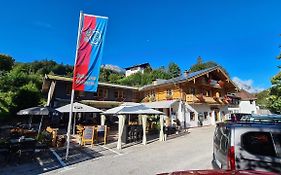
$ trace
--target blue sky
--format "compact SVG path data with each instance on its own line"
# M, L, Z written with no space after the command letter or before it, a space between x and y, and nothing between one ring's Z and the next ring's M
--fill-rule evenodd
M59 63L74 64L74 59L78 25L79 11L82 10L86 13L108 16L109 20L102 64L111 64L125 67L144 62L148 62L155 68L173 61L177 63L183 70L188 69L196 60L199 55L206 61L214 61L226 68L231 77L244 84L252 86L257 89L270 88L270 78L278 72L277 64L281 64L276 58L280 51L278 47L281 43L281 26L280 13L281 1L263 0L163 0L58 0L33 0L21 1L10 0L1 2L0 19L0 53L10 54L19 62L30 62L34 60L53 59Z

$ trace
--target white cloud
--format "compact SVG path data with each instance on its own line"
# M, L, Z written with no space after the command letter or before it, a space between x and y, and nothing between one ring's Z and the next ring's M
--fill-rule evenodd
M241 89L243 89L251 93L257 93L264 90L264 88L258 87L254 87L253 84L253 80L251 79L247 80L243 80L237 77L233 77L233 79L232 79L235 84Z

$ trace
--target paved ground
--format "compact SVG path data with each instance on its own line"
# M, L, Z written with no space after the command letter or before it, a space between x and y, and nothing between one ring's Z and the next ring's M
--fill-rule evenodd
M162 172L167 172L190 169L211 169L212 147L212 139L214 127L205 127L201 128L190 129L191 133L183 136L168 140L165 142L153 142L147 145L137 145L126 148L118 152L113 146L112 150L108 150L111 146L109 145L104 148L104 152L112 152L111 153L106 153L106 156L99 156L95 158L78 163L77 163L45 173L49 175L53 174L70 175L97 174L102 175L115 174L113 175L136 174L154 174Z
M52 149L37 153L31 161L31 157L23 157L23 160L19 164L16 157L11 157L9 162L4 161L3 157L0 156L0 175L22 175L24 174L35 175L44 173L48 175L59 174L65 175L96 174L102 175L103 174L152 174L163 172L168 172L189 169L211 169L212 142L212 138L214 127L192 128L190 133L175 137L169 136L169 138L166 142L152 141L147 145L135 144L127 145L122 151L116 150L116 143L108 144L106 146L100 145L96 145L91 148L90 146L86 147L81 147L78 145L72 145L70 152L69 159L66 161L64 160L65 150L64 148ZM63 158L59 161L56 157Z

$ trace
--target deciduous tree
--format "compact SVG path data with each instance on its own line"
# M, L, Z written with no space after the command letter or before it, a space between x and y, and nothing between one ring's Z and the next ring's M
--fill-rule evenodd
M0 72L9 71L11 70L15 62L15 61L12 57L8 55L0 54Z

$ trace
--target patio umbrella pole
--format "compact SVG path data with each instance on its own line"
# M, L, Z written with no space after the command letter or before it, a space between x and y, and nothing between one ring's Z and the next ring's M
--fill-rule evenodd
M74 112L73 125L73 129L72 127L73 131L72 134L75 135L76 119L77 115L77 114L78 113Z
M43 115L42 114L39 126L38 131L37 137L38 137L41 131L43 119Z

